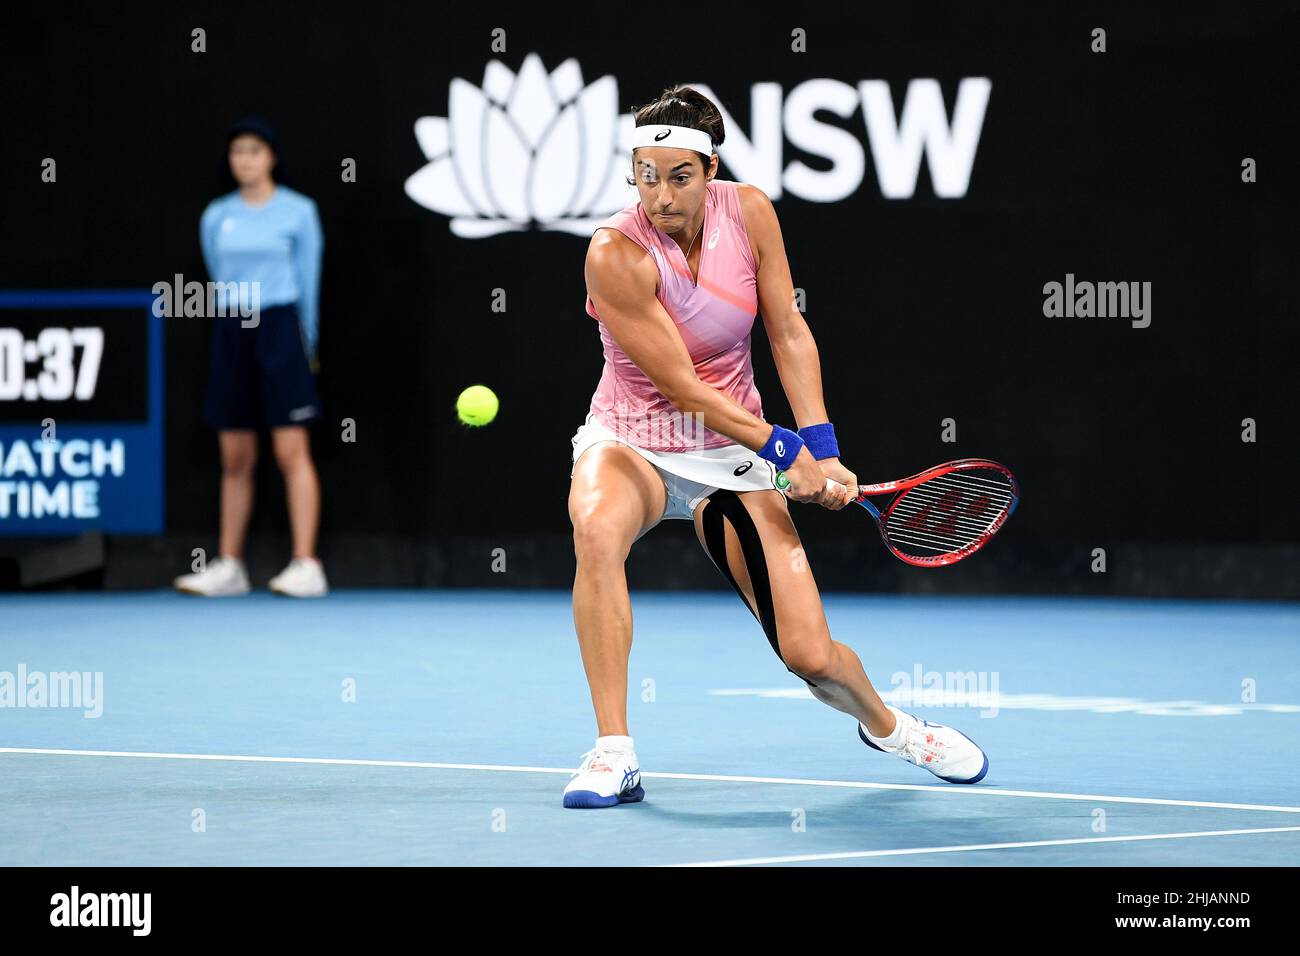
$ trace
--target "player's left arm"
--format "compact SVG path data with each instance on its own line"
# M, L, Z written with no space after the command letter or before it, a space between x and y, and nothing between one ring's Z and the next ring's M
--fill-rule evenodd
M770 200L760 188L746 184L738 184L738 192L747 230L757 266L757 289L759 306L781 383L799 428L829 421L824 402L818 347L804 317L795 304L792 278L777 215ZM827 476L853 489L857 488L857 477L835 457L818 461Z

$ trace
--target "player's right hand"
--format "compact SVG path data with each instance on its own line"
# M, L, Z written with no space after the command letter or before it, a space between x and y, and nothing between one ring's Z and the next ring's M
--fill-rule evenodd
M805 446L798 454L794 463L784 473L789 484L784 493L791 499L805 503L822 503L829 493L826 477L809 450Z

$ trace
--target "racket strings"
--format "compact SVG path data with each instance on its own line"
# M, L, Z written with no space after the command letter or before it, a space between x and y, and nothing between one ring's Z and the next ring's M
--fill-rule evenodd
M903 493L890 509L885 523L890 541L902 550L913 550L920 553L940 554L956 552L968 547L990 533L1007 512L1014 498L1013 488L1007 477L998 472L974 473L967 471L941 475Z

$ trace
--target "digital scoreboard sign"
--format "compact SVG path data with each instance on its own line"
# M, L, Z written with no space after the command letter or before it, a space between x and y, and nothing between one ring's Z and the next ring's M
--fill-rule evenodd
M164 522L162 319L152 314L153 293L146 291L0 291L0 535L69 535L91 530L119 533L160 533Z

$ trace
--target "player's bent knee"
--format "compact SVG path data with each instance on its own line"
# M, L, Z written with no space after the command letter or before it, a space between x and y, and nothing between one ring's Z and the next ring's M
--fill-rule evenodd
M817 684L824 682L833 675L835 660L833 648L828 640L807 648L799 646L785 648L783 658L788 668L793 672L810 683Z
M622 522L600 514L573 517L573 535L575 556L580 563L623 563L630 552L631 541Z

